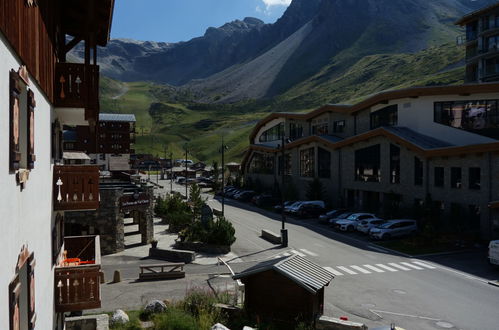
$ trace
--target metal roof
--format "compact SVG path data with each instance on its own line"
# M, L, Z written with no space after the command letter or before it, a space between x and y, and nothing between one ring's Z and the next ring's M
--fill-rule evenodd
M383 128L388 131L411 143L412 143L424 149L428 149L443 148L453 146L453 145L447 142L440 140L434 138L414 131L406 127L392 126L384 126Z
M235 280L243 278L269 270L274 270L293 281L308 291L315 294L319 290L328 285L334 277L332 274L319 265L305 258L298 255L291 255L293 256L274 259L260 263L244 271L233 276Z
M104 113L100 113L99 116L99 120L102 121L106 121L125 122L136 122L136 119L134 114L118 114Z
M75 151L73 152L63 152L63 159L74 160L91 160L91 159L86 153L82 152Z

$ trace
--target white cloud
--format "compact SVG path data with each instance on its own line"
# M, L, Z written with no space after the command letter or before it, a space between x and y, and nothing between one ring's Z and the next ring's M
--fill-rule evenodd
M273 6L287 6L290 4L292 0L262 0L264 4L265 4L267 8Z

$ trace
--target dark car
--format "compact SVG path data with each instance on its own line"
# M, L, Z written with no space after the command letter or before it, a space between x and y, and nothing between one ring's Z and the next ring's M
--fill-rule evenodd
M281 213L282 209L280 202L279 204L277 204L273 207L274 211L279 212L277 213ZM284 207L289 206L295 203L297 201L285 201L284 203Z
M276 198L269 194L263 194L255 197L255 199L254 204L260 207L265 207L269 206L274 205L280 201L280 199L278 198Z
M296 214L297 215L302 218L316 218L318 217L325 212L326 212L326 209L319 205L315 204L303 204L297 209Z
M244 191L242 192L236 196L235 197L236 199L240 201L247 202L251 200L252 198L256 193L253 191Z
M347 211L345 210L347 209L335 209L337 210L332 210L326 213L319 216L319 222L325 224L329 224L329 220L337 217L341 214Z

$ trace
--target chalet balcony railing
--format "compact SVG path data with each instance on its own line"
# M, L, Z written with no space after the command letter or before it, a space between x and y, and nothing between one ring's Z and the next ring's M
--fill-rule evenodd
M99 208L99 167L94 165L66 165L62 166L54 166L54 180L53 184L54 190L53 194L54 202L54 210L94 210Z
M54 288L55 306L56 312L67 312L80 311L88 309L101 308L100 287L101 257L100 254L100 241L99 236L79 236L77 237L65 237L64 242L64 256L59 266L55 268Z
M56 63L54 89L55 107L81 108L85 109L85 119L97 119L99 111L99 66L95 65L89 65L73 63Z

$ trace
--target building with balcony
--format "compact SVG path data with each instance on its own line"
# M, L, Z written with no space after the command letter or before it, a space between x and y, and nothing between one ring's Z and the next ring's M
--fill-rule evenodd
M456 24L465 27L466 31L466 35L463 41L466 48L466 74L465 81L470 83L499 81L499 3L495 4L472 13L461 18Z
M99 170L97 166L64 165L62 147L63 141L62 126L86 126L95 131L99 110L98 88L99 68L96 64L96 48L108 42L114 4L114 0L77 0L69 2L55 0L35 1L2 0L0 4L0 135L0 154L4 155L0 162L0 220L2 228L0 239L4 262L0 278L0 329L64 329L64 312L100 307L98 275L100 271L99 237L64 237L64 217L66 212L97 209L99 205ZM81 41L85 44L85 61L81 64L67 63L66 53Z
M131 169L130 160L130 155L136 153L132 146L135 142L135 124L136 120L134 114L120 114L100 113L98 122L94 131L88 126L77 126L73 128L64 130L65 142L64 147L64 151L80 151L89 154L93 164L97 164L101 170L110 171L128 171Z

